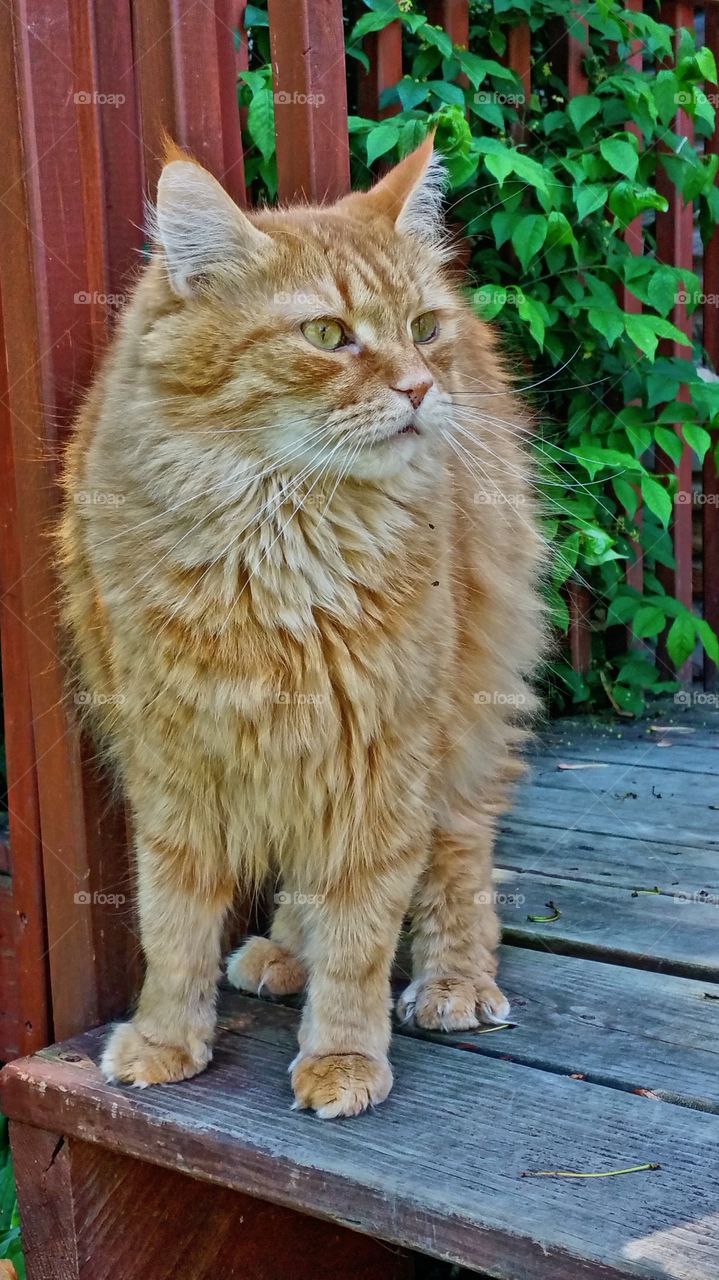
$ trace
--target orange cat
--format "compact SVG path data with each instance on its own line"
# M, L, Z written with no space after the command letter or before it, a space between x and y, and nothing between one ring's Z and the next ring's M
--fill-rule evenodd
M78 421L66 470L67 501L61 533L64 612L74 640L84 700L118 767L132 809L137 851L140 922L147 972L136 1015L112 1032L101 1063L108 1078L140 1085L190 1078L210 1061L223 921L236 886L279 875L282 888L270 938L250 938L229 961L228 976L242 990L282 994L308 987L292 1079L296 1103L325 1117L356 1114L390 1093L390 969L404 915L412 911L414 979L400 1001L400 1015L428 1028L460 1029L505 1018L509 1006L495 983L498 928L490 883L494 828L534 698L525 680L544 644L537 588L541 543L533 522L521 409L508 391L492 333L475 318L449 275L440 219L441 174L429 139L368 193L350 195L332 208L301 207L243 215L210 175L184 155L168 162L159 181L155 255L125 312L116 340Z

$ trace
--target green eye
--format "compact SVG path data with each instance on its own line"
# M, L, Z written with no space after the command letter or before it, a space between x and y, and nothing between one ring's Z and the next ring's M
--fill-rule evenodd
M303 334L311 344L320 349L328 351L333 351L345 345L346 339L344 331L340 323L334 319L326 318L321 318L306 322L301 326Z
M411 322L411 331L413 339L417 343L426 343L431 341L437 336L439 328L436 315L433 311L429 311L417 317Z

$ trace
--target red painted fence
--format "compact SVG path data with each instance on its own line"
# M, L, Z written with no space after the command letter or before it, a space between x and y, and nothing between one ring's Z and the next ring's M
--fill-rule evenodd
M236 87L237 66L246 64L246 49L234 39L246 5L240 0L51 0L10 0L0 5L0 132L5 153L0 198L0 279L5 359L0 361L2 654L11 803L10 866L0 863L0 1059L29 1050L123 1011L137 977L138 947L130 905L131 873L123 815L109 805L107 789L65 708L53 602L54 584L48 532L56 506L58 462L71 418L107 338L114 300L124 296L142 244L142 202L157 180L164 130L193 151L241 203L246 199ZM347 104L341 0L269 0L280 196L331 199L348 188ZM688 602L700 594L706 617L719 627L719 519L716 470L709 460L704 471L703 540L703 579L693 568L691 506L679 507L674 533L678 565L671 586ZM396 23L366 41L372 65L360 89L362 111L379 115L379 94L402 76L401 33ZM691 217L671 191L669 209L659 220L660 251L668 262L691 263ZM461 44L468 39L468 0L431 0L426 12ZM587 602L581 590L572 590L572 660L581 668L588 663ZM580 20L562 49L575 93L583 90L583 26ZM529 31L520 25L512 32L507 59L530 88ZM719 239L715 238L705 258L705 294L719 295ZM719 365L719 323L715 307L705 314L706 348ZM692 6L668 2L662 16L674 26L693 22ZM706 40L719 54L719 6L707 6ZM690 483L691 456L679 464L684 483ZM641 227L627 230L641 253ZM126 897L125 906L108 905L103 896ZM674 321L686 329L687 318L679 307ZM640 563L631 572L641 581Z

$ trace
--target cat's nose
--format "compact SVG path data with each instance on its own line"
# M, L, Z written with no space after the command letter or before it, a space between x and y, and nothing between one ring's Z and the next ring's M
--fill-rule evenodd
M413 408L418 409L428 392L434 384L434 380L429 373L421 374L414 374L400 380L394 384L392 389L407 395Z

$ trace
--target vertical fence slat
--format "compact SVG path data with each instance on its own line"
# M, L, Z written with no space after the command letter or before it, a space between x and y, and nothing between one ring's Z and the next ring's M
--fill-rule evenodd
M364 50L369 59L370 65L369 71L362 73L359 82L359 106L361 114L367 117L383 119L400 111L399 103L381 109L379 103L385 89L392 87L402 78L403 70L402 47L402 27L400 21L394 21L382 30L367 36L364 42Z
M673 571L660 565L657 572L666 590L689 608L693 604L693 586L692 541L693 537L692 480L692 451L685 445L678 466L660 451L657 456L656 467L659 472L676 474L679 493L689 494L689 499L675 504L672 525L675 565ZM691 204L685 204L682 197L660 168L656 188L668 201L667 213L657 213L656 242L658 262L691 269L693 265L693 210ZM694 13L692 5L681 0L666 0L660 11L661 20L677 30L681 27L693 28ZM669 318L683 333L691 334L691 326L684 301L679 298ZM692 123L688 114L679 108L674 125L677 133L691 141L693 137ZM687 348L672 340L662 340L660 348L665 355L686 358ZM657 654L664 669L670 668L664 641L660 638ZM690 660L676 674L679 679L686 680L692 676ZM679 398L687 399L683 390Z
M238 101L237 74L239 61L235 43L235 32L241 32L246 5L245 0L215 0L216 18L218 81L220 103L220 125L223 148L223 164L222 181L227 190L240 205L246 205L246 193L243 150ZM246 42L241 42L240 51L244 47L246 52Z
M330 202L349 190L349 160L343 17L341 0L268 0L275 100L279 197L284 200L301 199Z
M712 447L706 455L703 467L702 547L703 593L703 615L715 631L719 633L719 479ZM703 332L705 349L715 372L719 370L719 227L714 233L705 248L703 283L704 300L703 309ZM705 42L719 60L719 6L707 5L705 12ZM706 144L707 153L719 154L719 85L709 86L717 116L713 137ZM718 666L705 655L704 664L704 684L707 689L716 690L719 686Z
M49 531L55 504L56 423L68 421L104 336L104 307L96 318L93 306L76 300L75 293L95 297L106 279L101 253L104 237L94 99L97 89L87 12L67 0L16 0L11 9L0 5L0 122L5 150L5 189L0 202L0 267L6 313L13 318L6 328L9 415L16 487L22 621L26 638L37 767L50 970L55 1034L66 1035L117 1011L116 992L102 985L109 971L123 976L127 969L127 932L117 920L107 925L101 908L75 900L78 890L111 888L128 876L124 849L115 844L113 823L87 825L88 804L98 812L98 786L92 770L84 768L78 731L68 722L53 602L55 587ZM58 57L72 70L65 95L56 92ZM99 938L105 941L103 967L96 962Z
M176 140L185 147L216 177L244 194L244 182L238 108L234 80L235 55L230 3L199 3L195 0L171 0L171 25L169 34L173 55L175 99ZM231 78L228 93L228 73Z
M0 507L0 637L2 644L2 664L12 881L12 902L11 941L16 981L14 1006L4 982L0 995L0 1011L5 1032L0 1048L2 1059L19 1054L28 1054L47 1044L51 1036L44 903L42 847L34 737L31 716L26 631L22 621L21 576L13 450L7 406L8 381L0 313L0 467L3 478Z
M106 292L114 298L126 293L128 284L140 262L138 251L143 240L142 159L139 118L133 65L134 59L131 29L131 0L117 0L109 7L101 0L92 0L98 91L108 99L98 110L103 167L106 252Z
M469 5L468 0L429 0L427 7L427 15L430 22L444 29L455 45L466 48L469 42Z
M169 38L172 22L169 0L132 0L132 20L136 90L138 97L142 143L144 184L149 195L153 197L162 164L164 150L163 135L176 136L176 124L171 44Z
M524 100L518 113L520 118L518 123L512 126L512 134L515 142L522 143L525 134L524 119L528 109L531 92L531 34L528 22L522 22L511 28L508 34L506 56L506 63L517 75L521 81Z

